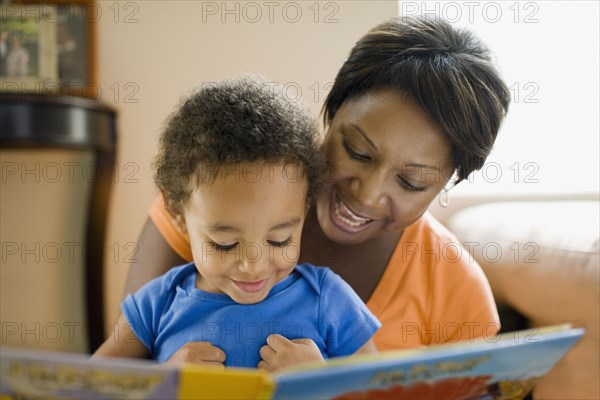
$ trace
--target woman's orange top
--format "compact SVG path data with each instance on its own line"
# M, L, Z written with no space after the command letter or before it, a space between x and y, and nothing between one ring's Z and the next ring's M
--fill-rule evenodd
M469 253L452 234L427 212L416 222L405 229L377 287L367 303L368 307L381 322L382 326L373 338L379 351L415 347L425 345L470 340L480 337L491 337L497 333L500 327L498 314L489 284L482 270ZM183 259L191 261L192 255L188 236L177 229L170 215L165 209L161 199L157 198L150 211L150 217L167 242Z

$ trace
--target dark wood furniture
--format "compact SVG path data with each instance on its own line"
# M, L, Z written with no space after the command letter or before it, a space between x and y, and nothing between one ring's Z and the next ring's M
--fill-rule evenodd
M93 180L87 215L84 261L85 265L85 275L87 327L89 334L89 351L93 352L104 340L103 274L104 248L109 197L116 154L116 113L114 109L88 99L72 96L2 93L0 97L0 144L2 148L61 148L84 149L93 151L97 169L97 178Z

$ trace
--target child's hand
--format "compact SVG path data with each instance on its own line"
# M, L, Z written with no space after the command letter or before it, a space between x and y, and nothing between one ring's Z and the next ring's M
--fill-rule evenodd
M207 342L189 342L176 351L166 363L181 363L185 362L190 363L206 364L223 367L226 356L224 352L220 349Z
M274 371L281 368L304 362L317 361L325 362L319 349L315 343L310 339L298 339L290 340L278 334L272 334L267 339L267 344L260 349L260 353L262 360L258 363L258 368L264 369L270 371Z

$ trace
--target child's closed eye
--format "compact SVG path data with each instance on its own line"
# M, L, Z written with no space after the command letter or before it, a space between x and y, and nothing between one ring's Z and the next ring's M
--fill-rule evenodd
M217 251L225 253L233 249L237 246L238 243L228 244L227 245L221 244L211 241L209 241L208 244L210 247Z
M209 241L208 244L210 247L217 251L225 253L230 251L234 249L238 244L238 242L230 244L220 244L213 241ZM276 241L272 241L268 240L268 244L275 247L283 247L287 246L291 243L293 238L291 236L285 240L280 242Z
M274 241L267 241L269 244L275 247L284 247L289 245L292 241L292 237L290 236L289 238L285 240L280 242Z

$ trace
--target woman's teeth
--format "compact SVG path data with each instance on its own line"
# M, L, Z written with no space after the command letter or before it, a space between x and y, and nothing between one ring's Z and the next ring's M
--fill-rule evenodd
M347 224L353 227L361 226L371 221L371 219L360 217L353 213L341 200L337 199L338 201L335 202L335 212L337 217Z

